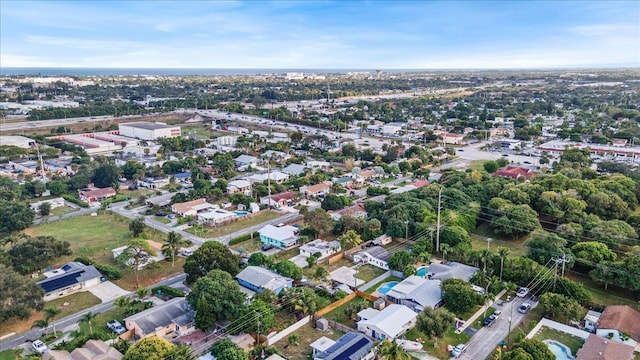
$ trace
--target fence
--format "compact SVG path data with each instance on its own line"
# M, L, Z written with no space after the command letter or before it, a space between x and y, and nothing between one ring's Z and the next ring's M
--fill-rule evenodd
M327 320L329 327L346 333L354 331L354 328L349 327L340 323L330 320L327 319Z
M282 339L286 337L311 321L312 317L310 314L309 316L305 317L287 328L267 338L267 346L270 346Z
M332 311L338 307L352 300L356 297L363 298L370 301L377 301L378 297L359 291L350 294L341 299L336 301L321 309L317 311L314 315L316 319Z
M338 261L344 257L344 253L340 252L339 253L333 256L328 258L327 262L329 265L334 263Z

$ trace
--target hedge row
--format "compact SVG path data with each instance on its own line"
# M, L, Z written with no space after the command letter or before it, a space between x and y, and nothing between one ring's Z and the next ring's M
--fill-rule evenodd
M183 297L186 295L185 292L165 285L160 285L162 286L158 286L151 289L153 295L154 294L158 294L158 292L162 292L161 293L171 297Z
M88 258L84 257L78 257L73 260L82 263L86 265L93 265L99 272L110 280L116 280L122 278L122 272L114 266L108 265L98 264Z
M253 232L255 233L250 233L239 236L230 240L229 245L234 245L248 240L252 238L252 237L255 238L259 236L259 233L257 232Z
M68 201L77 205L84 208L88 208L89 206L89 204L74 197L70 195L66 194L61 194L61 197L67 201Z

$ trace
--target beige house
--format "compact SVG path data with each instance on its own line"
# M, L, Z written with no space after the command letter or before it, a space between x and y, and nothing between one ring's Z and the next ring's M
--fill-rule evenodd
M143 338L149 336L156 336L166 338L172 338L189 334L195 330L194 323L194 317L195 313L190 307L184 298L178 297L131 316L124 319L126 329L133 332L135 338Z
M68 351L52 350L45 353L42 357L43 360L120 360L123 356L119 351L100 340L90 340L81 348L77 348L70 353Z
M328 181L325 181L314 185L304 186L300 187L300 191L305 198L317 198L325 195L330 193L331 191L332 182Z
M175 214L182 217L186 217L191 216L195 217L199 212L206 210L214 206L211 204L207 203L206 199L203 198L199 199L181 203L176 203L171 206L171 211Z

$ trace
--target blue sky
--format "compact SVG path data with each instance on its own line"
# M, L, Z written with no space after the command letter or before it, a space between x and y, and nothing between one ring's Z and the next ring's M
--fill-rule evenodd
M441 1L235 1L223 2L89 1L45 2L2 0L0 4L0 65L4 67L136 67L145 68L324 68L397 69L542 68L640 66L640 1L585 1L524 1L520 2L500 1L489 2Z

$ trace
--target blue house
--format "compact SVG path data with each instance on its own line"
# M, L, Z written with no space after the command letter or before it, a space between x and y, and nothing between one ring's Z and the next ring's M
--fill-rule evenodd
M257 266L248 266L239 273L236 277L240 285L254 292L260 293L267 289L273 291L276 295L286 288L291 288L293 285L293 279L286 277L280 275L267 269Z
M298 238L296 234L298 228L289 225L285 226L279 226L267 225L259 230L259 234L261 242L268 245L280 248L288 249L293 247L297 245Z

